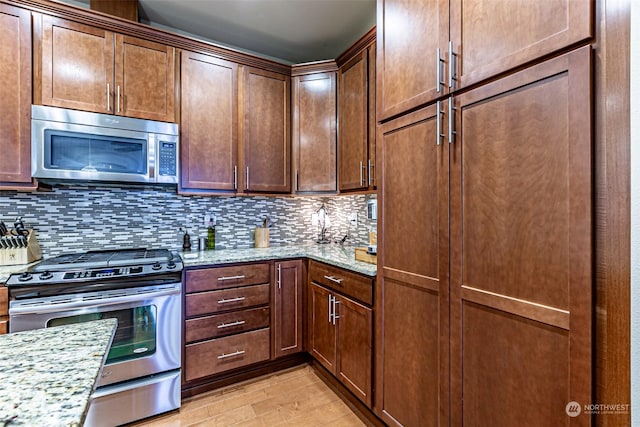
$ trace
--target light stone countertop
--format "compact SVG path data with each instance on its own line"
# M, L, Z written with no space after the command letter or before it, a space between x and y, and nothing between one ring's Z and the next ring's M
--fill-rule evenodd
M91 396L111 343L117 324L115 318L1 335L0 336L0 420L0 425L11 426L82 426L87 413Z
M376 275L376 265L355 260L355 247L334 244L320 245L310 245L286 246L265 248L231 249L187 252L180 252L185 268L198 266L227 264L245 262L298 258L307 258L322 262L372 277Z

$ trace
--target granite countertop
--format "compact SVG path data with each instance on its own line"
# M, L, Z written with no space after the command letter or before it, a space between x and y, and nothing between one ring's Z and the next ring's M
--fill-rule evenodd
M321 245L311 245L287 246L264 248L234 249L228 249L180 253L185 267L226 264L244 262L274 260L272 259L308 258L370 276L376 276L376 265L355 260L355 247L341 246L335 244Z
M115 318L1 335L0 336L0 424L7 426L81 426L86 416L92 392L106 357L117 324Z

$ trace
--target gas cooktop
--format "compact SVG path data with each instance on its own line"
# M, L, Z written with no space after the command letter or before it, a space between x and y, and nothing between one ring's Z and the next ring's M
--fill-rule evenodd
M81 253L64 254L53 258L46 259L37 264L24 273L11 275L7 283L8 288L39 285L68 284L82 285L82 283L113 280L126 281L137 281L152 280L155 276L163 274L180 274L183 267L180 257L165 249L142 249L135 249L92 251Z
M174 257L172 253L165 249L143 249L108 250L100 251L92 251L81 253L64 254L53 258L46 259L34 266L33 272L52 271L57 271L69 269L85 269L102 268L120 266L129 266L139 264L151 264L171 261Z

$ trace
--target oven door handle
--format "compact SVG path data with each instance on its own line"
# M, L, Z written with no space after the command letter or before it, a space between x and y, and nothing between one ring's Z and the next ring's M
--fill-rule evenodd
M147 293L134 293L129 295L110 297L103 299L86 299L69 302L51 303L39 305L33 304L22 306L9 307L9 316L21 315L42 314L46 313L66 311L81 308L94 308L142 301L181 293L180 285L176 286L168 289L151 291Z

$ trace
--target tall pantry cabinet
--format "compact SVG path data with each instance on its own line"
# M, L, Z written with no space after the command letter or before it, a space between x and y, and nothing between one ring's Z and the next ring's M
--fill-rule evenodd
M376 298L376 412L388 425L433 426L591 425L590 415L567 416L567 403L592 401L592 221L591 48L592 4L589 0L548 2L491 3L491 12L487 14L487 2L464 0L440 2L382 0L378 2L378 154L381 167L380 188L379 283ZM440 35L425 42L421 33ZM425 59L433 51L430 71Z

